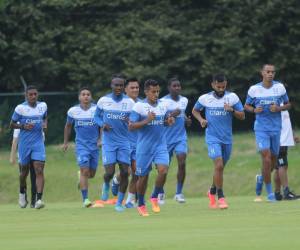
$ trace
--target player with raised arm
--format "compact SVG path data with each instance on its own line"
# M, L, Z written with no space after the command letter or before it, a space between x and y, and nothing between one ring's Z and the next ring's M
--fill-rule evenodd
M152 164L153 162L156 166L158 173L150 200L152 207L152 211L156 213L160 212L160 208L157 201L158 194L161 192L165 183L167 175L169 162L169 158L164 130L164 126L174 124L174 117L168 114L168 108L166 104L158 99L160 90L160 86L156 80L149 79L145 81L144 88L146 99L135 104L130 115L129 130L138 130L138 135L136 151L136 174L138 177L137 185L138 207L137 206L138 211L141 216L147 216L149 215L146 208L144 197L147 187L149 175L152 168Z
M188 150L187 141L187 136L185 128L185 125L190 126L191 124L191 118L186 116L185 111L187 107L188 101L186 97L180 95L181 91L181 85L180 81L176 78L171 78L168 82L168 88L169 94L160 99L164 102L167 102L171 111L175 111L179 110L179 115L175 117L175 122L173 126L167 127L165 129L165 133L169 155L170 162L174 152L177 159L178 166L177 175L177 180L176 193L174 197L175 200L180 203L185 203L185 198L182 191L185 178L186 174L186 158ZM159 200L160 204L163 201L164 193L159 194Z
M226 91L227 80L224 74L217 74L213 76L212 84L213 91L200 96L193 109L192 113L197 120L199 121L202 128L206 128L205 135L205 139L208 149L208 154L214 163L214 167L213 182L211 187L207 194L209 199L209 208L214 209L218 208L223 209L229 208L225 198L223 188L223 174L224 168L230 157L232 148L232 118L234 117L240 120L244 120L245 116L242 104L236 94L232 92ZM205 110L205 118L199 113L203 110ZM216 193L218 197L218 202L216 202Z
M288 110L290 105L286 90L283 84L274 80L275 74L275 67L271 64L265 64L262 68L261 73L262 77L262 81L250 87L245 104L245 110L251 113L255 113L255 118L254 128L257 148L261 155L262 161L262 178L261 183L264 182L266 186L267 195L267 200L271 202L276 201L272 188L271 177L271 172L276 166L280 145L280 136L282 124L281 115L281 111Z
M37 209L43 208L45 205L42 199L44 184L44 168L46 156L43 133L43 129L47 129L47 106L45 102L38 102L38 91L36 87L31 85L27 87L25 93L26 97L26 101L16 107L11 120L11 127L15 129L21 129L19 137L19 143L18 148L20 168L20 185L19 204L21 208L25 208L27 206L26 191L26 179L28 175L31 163L34 168L36 176L36 185L37 191L35 207Z
M95 116L95 121L102 129L102 159L105 171L104 177L104 181L102 189L102 195L101 199L104 201L108 200L109 196L109 192L110 182L114 175L115 171L115 165L118 163L120 171L120 183L117 202L114 209L119 212L125 211L122 204L128 184L128 168L130 164L130 144L128 138L129 131L128 130L128 123L129 115L135 102L123 93L124 89L124 83L125 81L123 77L119 75L114 75L111 82L112 93L102 97L98 100Z
M100 130L99 126L95 123L94 118L95 111L96 109L96 105L92 103L92 94L90 88L84 87L79 90L79 105L74 106L69 109L67 113L67 119L64 130L64 138L63 151L67 151L68 147L68 144L73 124L76 135L75 142L76 147L75 148L77 163L80 168L80 186L82 197L84 207L90 207L92 204L88 197L88 179L94 177L98 166L99 154L99 149L97 143L99 139L100 134Z

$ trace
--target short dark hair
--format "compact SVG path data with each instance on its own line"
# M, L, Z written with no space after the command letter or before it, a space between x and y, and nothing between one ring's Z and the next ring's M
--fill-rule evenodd
M91 89L88 87L84 86L80 88L78 92L78 95L80 95L83 90L86 90L90 92L91 93L92 93Z
M173 77L169 79L168 82L168 86L169 86L174 82L179 82L180 83L179 79L177 77Z
M158 86L159 85L158 81L157 81L153 79L149 79L147 80L146 80L144 84L144 89L146 89L144 90L149 89L150 86Z
M114 79L119 78L124 80L125 82L125 76L124 75L120 73L115 73L117 74L113 74L111 80L112 81Z
M125 82L125 88L129 83L130 82L138 82L139 84L139 80L135 77L129 77L131 78L127 78Z
M213 76L212 78L213 82L223 82L227 80L225 75L223 73L219 73L214 75Z
M271 63L265 63L264 65L263 63L261 70L264 70L265 66L267 66L267 65L275 67L275 65Z
M38 88L34 85L30 85L26 87L25 92L26 93L30 90L34 90L32 89L38 90Z

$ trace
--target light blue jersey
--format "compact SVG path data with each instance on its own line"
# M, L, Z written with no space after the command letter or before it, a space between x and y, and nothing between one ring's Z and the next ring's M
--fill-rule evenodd
M137 142L138 134L137 130L131 130L133 131L129 131L128 137L130 142L130 146L131 150L136 150L136 146ZM141 102L142 100L138 98L136 102L134 103Z
M168 146L169 145L170 145L178 142L187 140L187 138L185 126L185 111L188 103L188 99L185 97L181 96L180 95L176 101L172 99L170 95L167 95L161 98L161 102L166 102L170 111L173 111L180 108L181 112L175 119L175 123L171 126L165 128L165 134Z
M200 96L194 107L195 110L200 111L205 109L205 119L207 120L206 137L206 143L211 144L217 143L228 144L232 144L232 112L229 112L224 109L224 104L226 103L233 107L234 110L239 111L243 111L243 107L241 102L236 94L231 92L226 91L223 97L221 98L218 97L212 92Z
M97 141L99 137L99 127L94 120L94 116L96 108L96 104L92 104L87 110L82 109L80 105L73 106L68 110L67 117L67 123L74 124L74 129L76 134L75 141L76 145L76 149L85 149L91 151L98 149L97 145Z
M123 94L119 97L117 97L112 93L100 98L97 104L97 108L95 114L95 120L97 124L101 127L105 124L109 125L112 128L108 131L103 131L103 135L102 142L107 148L114 148L118 146L126 146L130 147L128 137L128 118L134 104L133 100L127 96Z
M281 112L270 112L270 106L275 103L278 107L282 103L287 103L289 100L287 95L286 90L283 84L273 80L272 86L269 88L265 88L262 82L258 83L255 85L251 86L249 90L247 95L246 104L251 105L256 108L260 106L264 109L261 113L256 114L256 119L254 125L254 131L280 131L282 122L281 119Z
M167 167L169 163L169 158L164 130L165 125L164 124L166 117L168 114L168 107L166 103L158 100L157 104L153 106L145 99L141 102L135 104L132 111L130 115L130 121L134 123L134 122L138 122L146 119L149 112L154 112L156 115L155 119L150 122L138 130L137 146L136 151L136 175L141 176L147 175L151 170L152 163L165 166Z
M23 125L28 124L34 124L34 127L30 130L21 129L20 131L18 149L19 157L19 161L21 165L29 164L31 160L41 161L45 161L46 156L45 151L43 131L43 123L47 116L47 106L45 102L37 102L36 106L34 107L29 106L27 102L24 102L16 107L12 117L12 121L17 122Z

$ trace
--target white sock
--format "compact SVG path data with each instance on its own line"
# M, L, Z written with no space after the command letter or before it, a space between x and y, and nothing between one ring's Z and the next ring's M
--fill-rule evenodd
M135 194L133 193L128 192L128 194L127 198L126 203L133 202L135 201Z

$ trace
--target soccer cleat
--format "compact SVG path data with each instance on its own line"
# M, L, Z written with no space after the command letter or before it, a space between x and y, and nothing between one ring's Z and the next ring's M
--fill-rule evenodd
M141 216L145 217L149 216L149 214L147 210L145 205L141 206L138 206L137 208L138 212Z
M114 196L117 196L118 194L119 187L119 183L116 176L114 176L112 182L111 187L111 191Z
M155 213L159 213L160 212L160 208L158 204L158 198L150 198L150 200L152 207L152 211Z
M262 192L263 186L263 179L262 175L256 175L255 181L256 179L256 189L255 189L257 197L258 196L260 196Z
M289 191L288 193L284 195L283 199L286 200L296 200L300 199L300 196L293 193L294 192Z
M35 207L36 199L36 195L35 195L31 197L31 202L30 207L33 208Z
M270 193L269 195L268 193L267 200L269 202L276 202L275 196L274 193Z
M89 199L85 199L83 203L83 207L86 207L87 208L92 206L92 203Z
M275 196L275 198L277 201L281 201L283 198L282 194L279 192L275 192L274 194Z
M109 196L109 188L106 188L105 183L104 183L102 187L102 193L101 200L106 201L108 200Z
M134 208L135 206L136 205L132 202L127 202L125 205L126 208Z
M158 204L160 205L164 205L165 203L165 193L159 193L158 196L157 200L158 198Z
M256 196L256 199L255 197L254 202L262 202L263 201L261 196Z
M40 209L45 207L45 205L43 201L41 200L37 200L35 204L35 209Z
M103 201L101 200L96 200L92 205L91 207L94 208L103 208L104 206Z
M209 193L211 192L209 191L208 190L207 195L209 199L209 208L213 209L217 209L216 198L215 200L215 195Z
M227 209L228 208L228 204L226 202L225 198L221 198L219 199L218 200L218 205L220 209Z
M20 208L26 208L26 207L28 203L26 195L26 193L22 194L23 193L19 193L19 204Z
M174 197L175 201L177 201L179 203L185 203L185 198L183 194L182 193L180 194L176 194Z
M125 210L124 206L120 205L121 204L116 204L115 206L115 210L118 212L123 212Z

